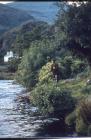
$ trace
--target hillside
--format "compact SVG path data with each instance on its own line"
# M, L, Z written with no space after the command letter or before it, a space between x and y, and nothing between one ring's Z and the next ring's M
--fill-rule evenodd
M26 21L30 20L34 20L34 19L31 15L26 12L22 10L19 10L11 7L5 6L7 5L0 4L0 35L3 35L1 34L9 30L10 30L10 29L15 27Z
M38 21L28 21L19 26L5 33L0 40L1 43L0 44L1 50L4 50L5 51L13 49L13 51L16 51L17 49L21 49L21 50L25 48L29 47L30 43L35 40L39 40L41 38L47 37L52 35L53 31L52 27L47 24L46 22ZM20 47L22 46L23 48Z
M9 7L12 7L17 9L26 11L35 18L39 20L45 21L49 23L53 23L56 17L57 11L58 13L58 7L53 3L55 2L25 2L27 3L23 2L14 2L7 4Z

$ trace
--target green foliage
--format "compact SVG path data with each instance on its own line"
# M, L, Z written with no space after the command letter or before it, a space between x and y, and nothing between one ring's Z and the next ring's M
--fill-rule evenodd
M74 121L75 123L75 127L76 131L79 135L88 136L86 135L90 136L91 134L91 96L88 96L88 98L83 98L83 99L79 101L79 103L76 108L75 115L75 119L74 116L74 114L72 114L73 116L68 116L67 115L66 122L68 125L73 123ZM73 117L74 118L70 118L72 117Z
M72 5L67 5L67 3L63 4L59 3L59 7L60 9L58 15L58 19L56 23L57 24L59 28L59 32L65 33L66 35L66 42L68 47L71 48L72 51L75 50L75 54L78 55L78 54L81 55L81 53L85 55L88 60L90 59L91 61L90 53L91 55L91 43L90 39L91 33L91 18L90 20L91 14L91 3L89 2L85 3L80 3L80 6Z
M78 107L76 111L76 132L82 135L87 135L88 125L87 126L85 115L87 115L83 113L85 112L81 111L85 109L82 107L86 107L85 108L87 107L83 105L86 105L82 102Z
M48 24L45 22L36 22L38 23L34 22L33 23L31 22L27 23L26 24L21 26L21 28L19 28L17 32L17 30L12 34L15 34L14 37L13 41L11 38L12 42L13 43L10 43L9 48L13 48L11 49L20 56L24 55L23 54L24 49L28 49L30 46L31 44L32 46L32 42L37 42L35 41L41 40L45 38L51 38L51 36L52 32L51 31L49 35L48 36L48 31L47 31L49 28ZM10 40L8 41L10 42Z
M85 62L81 60L76 58L76 59L71 56L65 56L61 58L59 57L57 57L56 60L59 65L60 76L60 80L63 79L70 78L76 76L78 76L76 75L82 72L86 70L85 69L88 67L85 66ZM51 61L49 62L41 68L40 72L39 73L39 81L42 82L46 82L50 80L53 80L53 76L51 72L51 67L52 63ZM80 67L83 66L82 68ZM83 68L84 67L84 70Z
M20 58L11 58L8 63L8 70L11 72L16 72L18 68L18 66L20 62Z
M51 81L51 82L43 84L39 83L33 91L31 92L32 100L34 104L34 105L38 106L41 113L44 114L54 114L56 116L65 116L65 112L66 114L68 110L68 113L70 109L71 111L74 107L74 99L72 98L70 93L68 93L70 92L63 89L63 91L57 84L55 81Z
M85 60L81 58L77 58L71 54L68 50L70 45L69 44L67 45L67 42L70 42L72 47L74 48L76 44L76 46L79 52L79 47L83 48L85 47L89 48L90 46L89 42L90 40L89 31L86 32L88 29L88 26L90 27L85 20L90 19L89 15L85 15L85 13L88 14L88 10L91 5L86 4L86 5L82 4L84 5L78 6L80 7L63 5L63 12L61 9L61 14L59 10L59 16L57 21L54 27L58 27L56 32L53 35L52 33L53 37L48 38L43 32L44 26L42 30L42 28L33 28L32 32L27 32L19 38L17 37L16 42L17 40L18 46L22 44L23 44L23 49L26 48L31 47L25 51L23 55L22 59L17 72L16 79L29 89L32 89L31 94L31 100L35 106L38 106L39 110L42 114L49 115L53 115L56 117L65 117L69 113L75 109L75 99L77 100L83 97L84 96L83 91L83 89L86 94L84 87L86 84L86 78L84 75L83 77L79 76L79 79L75 79L74 81L64 81L63 79L73 78L77 76L78 74L85 73L86 70L87 72L87 65ZM68 125L75 125L76 129L76 131L80 134L87 134L88 132L88 117L90 110L86 110L87 106L88 105L82 106L84 105L80 104L75 111L68 115L65 120ZM57 84L53 79L52 74L50 70L51 70L51 66L52 62L48 60L48 56L49 56L51 60L52 58L56 58L60 68L61 79ZM75 44L73 44L72 40L74 40ZM78 46L76 43L80 44ZM90 132L90 127L89 129L89 134ZM85 11L86 8L86 13Z
M52 80L52 76L51 69L52 62L48 62L47 64L43 66L39 72L39 82L42 82L40 83L45 82L43 83L48 82L48 80Z
M84 122L83 119L79 116L76 120L76 132L81 135L85 135L86 137L87 133L88 127Z
M86 61L73 57L70 53L70 55L65 56L62 58L58 58L58 61L60 65L60 71L62 79L72 78L73 77L77 76L77 74L81 73L85 71L86 71L87 67Z
M16 73L16 78L18 81L19 82L20 82L25 86L31 89L31 87L33 87L37 82L38 78L37 74L38 76L38 72L41 67L47 62L47 58L48 56L52 57L55 52L56 46L56 41L54 44L53 40L44 39L40 41L36 41L32 43L31 44L31 45L29 49L25 51L20 64L18 70L17 75Z
M16 78L19 83L21 83L26 87L30 89L31 89L31 86L32 88L35 84L37 80L36 73L36 71L34 69L34 64L33 63L35 59L35 56L29 54L32 52L25 51L24 54L24 55L18 68L18 70L16 74Z
M78 108L78 113L83 119L84 123L89 124L91 123L91 118L90 120L91 114L91 109L90 111L91 105L91 96L88 96L88 97L80 102Z
M85 60L75 59L72 64L71 67L73 76L75 76L79 73L83 73L81 72L86 71L88 65L87 65Z
M91 85L87 85L86 83L86 87L85 85L82 89L83 94L85 94L90 95L91 93Z
M75 125L76 117L76 112L74 110L72 113L68 114L65 120L65 123L70 126L71 126Z
M63 65L65 69L64 73L65 71L65 78L67 78L71 77L72 71L71 66L73 62L74 64L73 60L74 61L71 56L67 56L64 58Z

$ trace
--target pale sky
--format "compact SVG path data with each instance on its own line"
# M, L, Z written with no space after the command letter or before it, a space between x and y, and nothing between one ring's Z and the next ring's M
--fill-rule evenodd
M14 1L0 1L0 3L5 4L13 2Z
M13 1L0 1L0 3L4 4L11 3ZM72 4L72 2L68 2L71 4Z
M0 1L0 3L5 4L14 2L12 1ZM67 3L72 4L75 2L77 5L77 2L76 1L72 2L74 1L70 1ZM85 3L87 2L85 1L84 1Z

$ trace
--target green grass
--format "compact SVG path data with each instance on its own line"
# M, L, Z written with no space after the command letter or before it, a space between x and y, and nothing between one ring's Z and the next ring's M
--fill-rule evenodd
M91 89L91 85L87 85L86 83L88 78L89 80L89 76L85 77L87 76L84 77L83 75L83 77L79 78L81 77L77 78L73 79L75 80L70 81L64 80L60 80L58 84L58 87L59 85L61 89L65 89L71 91L73 97L77 98L78 99L83 97L84 95L84 97L88 95L88 92L90 94Z

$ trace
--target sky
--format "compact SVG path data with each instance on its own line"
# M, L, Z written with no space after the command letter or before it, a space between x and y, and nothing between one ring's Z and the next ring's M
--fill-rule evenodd
M14 1L0 1L0 3L5 4L13 2ZM68 2L71 4L73 2Z
M14 1L0 1L0 3L5 4L13 2ZM69 0L69 4L72 4L74 2L70 1ZM74 1L77 5L78 7L79 5L79 3L78 5L76 1ZM87 2L85 1L84 1L85 3Z
M11 3L13 1L0 1L0 3L4 4Z

